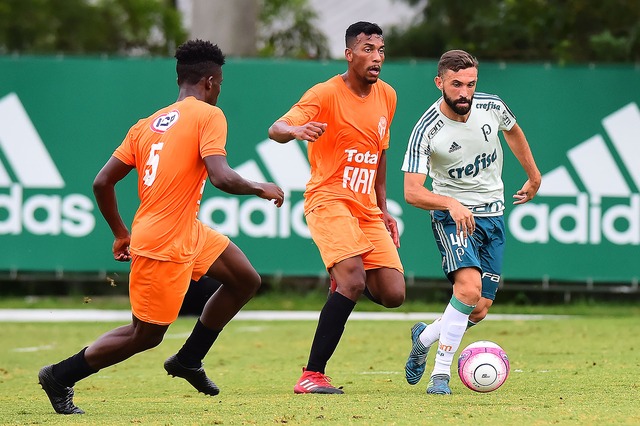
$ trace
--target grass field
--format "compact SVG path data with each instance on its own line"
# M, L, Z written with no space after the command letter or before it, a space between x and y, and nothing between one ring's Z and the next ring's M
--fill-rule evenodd
M493 393L479 394L466 389L455 375L452 381L453 396L425 395L425 382L412 387L404 381L403 366L410 346L409 333L412 321L349 321L341 343L326 369L335 385L344 387L345 395L294 395L292 389L306 360L315 325L315 321L232 321L205 360L205 368L223 391L215 398L196 393L184 380L168 377L162 367L163 360L179 348L192 328L194 318L180 318L170 329L164 342L158 347L105 370L77 384L75 402L88 413L81 416L56 416L36 380L39 367L69 356L118 323L0 323L0 424L97 425L141 424L146 425L221 425L318 424L406 425L427 424L460 425L583 425L640 424L640 363L638 329L638 308L631 306L509 307L496 305L496 312L522 311L573 314L570 319L533 321L487 321L466 333L463 346L475 340L494 340L505 348L511 360L511 375L503 386ZM310 299L301 305L284 299L268 300L258 298L247 307L264 309L263 304L307 309L319 307L320 299ZM2 301L1 307L23 307L25 301ZM57 306L74 305L78 301L57 302ZM425 306L409 304L408 309L424 310ZM123 302L112 301L106 304L111 308ZM49 301L28 302L32 307ZM360 309L374 308L364 303Z

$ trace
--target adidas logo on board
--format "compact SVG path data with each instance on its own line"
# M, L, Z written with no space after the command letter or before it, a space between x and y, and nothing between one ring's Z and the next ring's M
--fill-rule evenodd
M541 187L535 201L515 207L509 216L509 230L515 238L526 243L546 243L551 239L564 244L600 244L604 239L617 245L640 245L640 169L637 164L640 157L640 111L636 103L631 103L604 118L602 124L611 143L611 150L602 135L597 134L569 150L566 155L579 181L575 181L567 167L560 166L543 175ZM574 197L577 202L555 206L541 203L543 197ZM522 221L534 221L534 226L525 228ZM623 171L629 176L628 180Z
M94 208L93 201L83 194L64 194L50 190L63 190L65 183L47 149L17 94L11 93L0 99L0 149L4 157L0 156L0 235L19 235L25 233L36 235L58 235L62 234L73 237L83 237L92 232L95 226L95 218L92 212ZM2 189L8 188L8 193Z

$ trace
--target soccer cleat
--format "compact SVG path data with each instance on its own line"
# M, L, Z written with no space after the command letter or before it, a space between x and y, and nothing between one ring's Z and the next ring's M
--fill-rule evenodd
M340 389L335 387L330 384L331 378L320 372L307 371L304 367L302 375L294 387L294 393L299 394L309 393L324 394L343 394L344 392Z
M168 374L174 377L180 377L186 380L197 390L207 395L215 396L215 395L219 394L220 390L213 381L208 378L202 366L198 368L189 368L182 365L178 360L176 355L173 355L164 362L164 367Z
M52 406L57 413L66 415L75 414L84 414L83 410L76 406L73 402L74 391L72 387L68 387L61 384L53 377L53 365L42 367L38 374L39 382L49 399Z
M412 385L417 384L421 379L425 370L427 354L428 354L429 348L424 346L419 337L420 335L427 326L424 322L418 322L412 327L411 332L412 348L405 366L405 377L407 382Z
M449 384L450 376L443 374L437 374L432 376L428 384L426 391L427 394L438 394L443 395L452 394Z

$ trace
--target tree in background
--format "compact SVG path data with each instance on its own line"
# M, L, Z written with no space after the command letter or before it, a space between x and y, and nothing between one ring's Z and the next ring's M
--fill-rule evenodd
M323 59L329 56L328 40L324 34L314 22L317 18L317 14L310 6L308 0L262 0L259 19L259 55L270 57L290 57L302 59Z
M0 53L50 54L54 53L77 54L160 55L173 55L176 46L186 39L186 33L182 28L180 16L173 1L157 0L3 0L0 4Z
M425 4L422 14L413 26L406 28L392 27L385 30L389 57L396 59L404 57L437 58L445 51L452 48L464 49L485 60L528 61L550 61L559 63L612 62L640 62L640 0L485 0L481 1L453 0L401 0L413 5ZM176 8L176 0L1 0L0 5L0 53L49 54L84 54L149 55L172 56L176 46L186 40L187 32L182 28L180 12ZM323 59L329 57L328 40L317 23L317 15L307 0L257 0L261 7L258 21L259 51L260 56Z
M0 53L45 54L110 54L131 56L142 55L172 56L176 46L185 41L188 35L182 26L181 15L176 6L176 0L1 0L0 5ZM328 42L326 37L314 22L318 16L306 0L257 0L260 6L260 14L257 24L259 32L259 52L261 56L323 59L329 56Z
M640 0L610 0L606 1L576 0L488 0L474 2L466 0L428 0L417 23L405 29L394 27L387 32L387 51L392 58L409 57L437 58L446 50L457 48L466 50L485 60L535 61L551 61L560 63L611 62L640 62ZM423 0L403 0L413 5L420 4Z

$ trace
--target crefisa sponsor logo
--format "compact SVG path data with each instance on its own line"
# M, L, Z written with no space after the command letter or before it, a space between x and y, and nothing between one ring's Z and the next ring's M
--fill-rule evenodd
M14 92L0 99L0 149L5 158L0 163L0 235L19 235L25 233L37 235L64 235L72 237L83 237L92 232L95 226L94 203L84 194L62 194L65 183L45 146L18 97ZM13 171L13 178L8 171Z
M564 244L600 244L606 241L618 245L640 245L640 168L637 163L640 158L640 111L636 103L631 103L604 118L602 123L611 143L614 152L608 147L604 137L598 134L567 151L568 160L585 190L580 189L566 167L561 166L545 174L538 196L531 202L514 208L508 217L509 231L517 240L527 243L546 243L552 240ZM628 178L621 171L626 170Z

